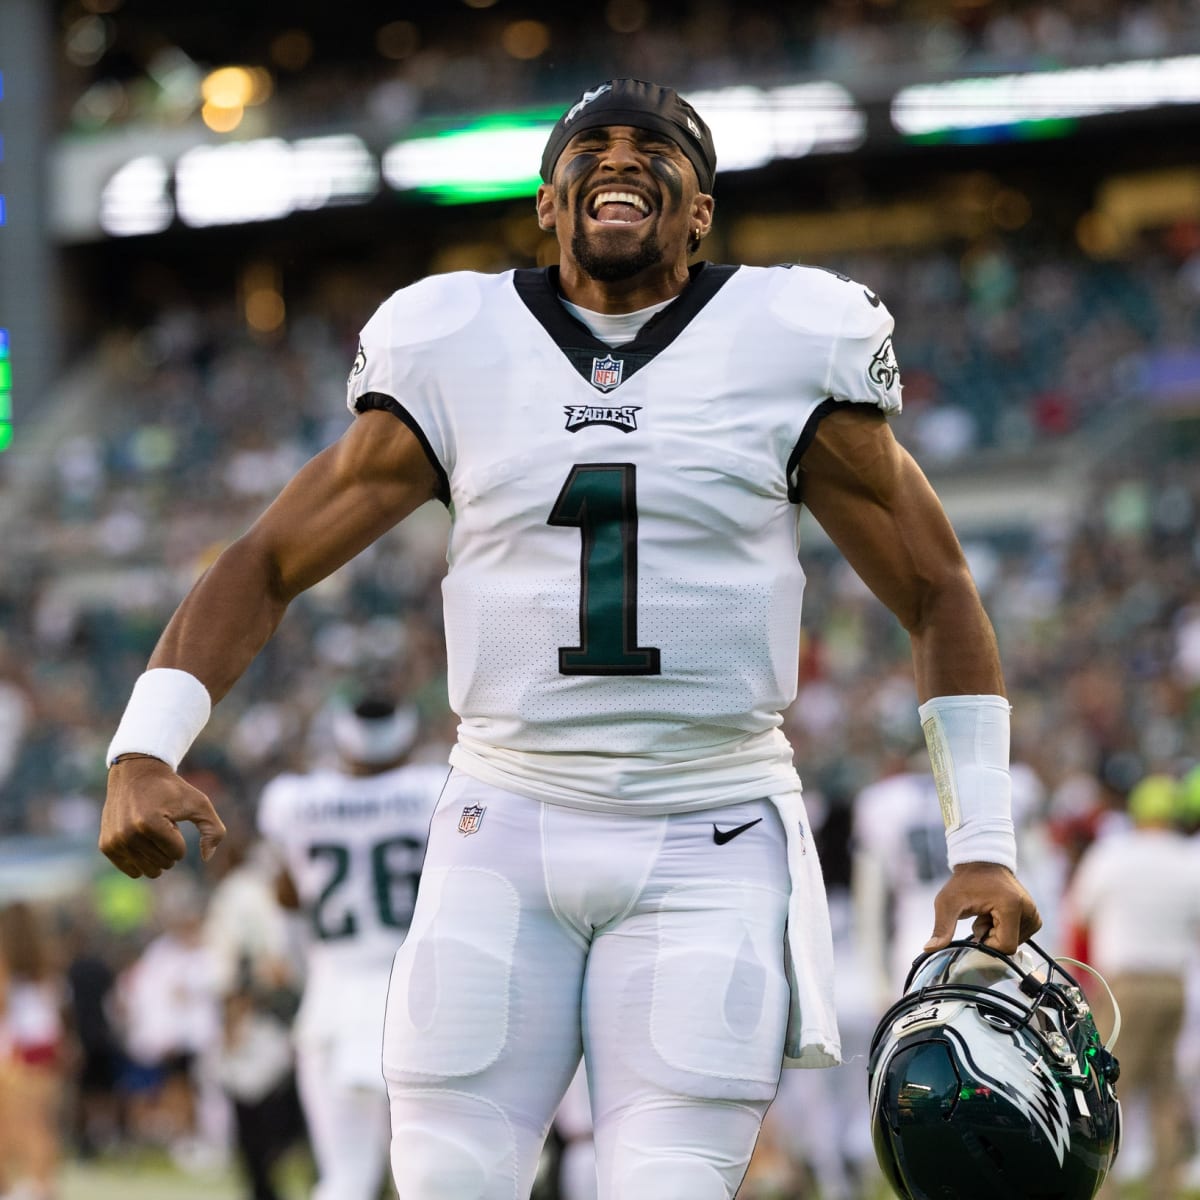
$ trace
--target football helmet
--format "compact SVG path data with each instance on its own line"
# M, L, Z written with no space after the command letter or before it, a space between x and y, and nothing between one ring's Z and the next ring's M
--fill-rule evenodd
M872 1137L881 1168L896 1193L907 1200L1090 1200L1102 1184L1119 1147L1120 1110L1114 1089L1119 1067L1111 1051L1120 1022L1106 1045L1102 1043L1081 987L1059 963L1031 942L1011 957L971 939L919 956L908 976L903 997L884 1014L873 1035L868 1065Z
M412 750L419 732L419 718L416 708L410 705L399 706L389 698L368 696L352 706L342 703L335 710L332 723L333 742L339 754L349 762L375 768L391 764Z

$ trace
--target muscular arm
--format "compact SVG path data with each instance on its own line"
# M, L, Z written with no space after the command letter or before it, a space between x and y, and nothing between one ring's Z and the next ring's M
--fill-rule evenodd
M911 637L917 690L921 702L935 695L1004 694L1004 684L995 637L950 522L920 467L894 438L883 415L873 409L839 409L825 416L801 461L803 501L871 591L893 611Z
M186 670L205 685L214 703L226 694L272 635L292 599L340 567L436 493L437 475L417 440L401 422L384 411L360 414L342 439L307 462L245 535L228 547L189 592L169 622L148 665ZM211 857L225 829L208 798L157 758L135 755L119 759L110 770L99 841L101 851L127 875L156 877L184 857L186 847L178 823L189 820L199 828L202 858Z
M893 437L884 417L870 408L835 409L822 420L800 463L803 501L865 583L892 610L910 635L917 690L921 702L938 695L1005 695L996 640L957 539L938 498L917 464ZM1009 954L1042 925L1033 899L1006 867L984 862L959 864L935 901L934 929L925 949L937 949L952 940L958 919L974 915L973 936Z
M435 494L436 474L416 439L403 423L384 411L360 414L341 439L306 463L246 534L229 546L190 591L169 622L150 659L150 667L172 667L188 671L204 683L214 703L224 696L273 634L291 599L335 571Z

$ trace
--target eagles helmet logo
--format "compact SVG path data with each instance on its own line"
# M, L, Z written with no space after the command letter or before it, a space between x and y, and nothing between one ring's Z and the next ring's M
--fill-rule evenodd
M604 94L612 90L612 83L605 83L594 89L586 91L580 99L568 111L563 118L563 125L568 124L589 104Z
M971 1041L952 1025L946 1025L946 1035L957 1042L964 1060L971 1064L976 1080L1006 1097L1016 1110L1035 1123L1046 1136L1061 1167L1070 1138L1070 1118L1064 1093L1040 1059L1023 1051L1014 1035L1009 1035L1006 1046L1004 1038L984 1038Z
M889 334L883 341L871 359L868 369L868 378L886 391L890 391L897 382L899 375L899 366L895 355L891 336Z

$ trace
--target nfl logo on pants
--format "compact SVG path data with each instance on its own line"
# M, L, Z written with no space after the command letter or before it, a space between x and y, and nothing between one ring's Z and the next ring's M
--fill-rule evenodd
M470 805L463 808L458 825L458 831L465 835L473 834L479 829L486 806L478 805Z

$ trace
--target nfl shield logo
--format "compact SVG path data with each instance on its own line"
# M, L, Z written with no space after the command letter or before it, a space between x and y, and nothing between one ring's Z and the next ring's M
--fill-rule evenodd
M618 360L610 355L601 358L593 358L591 380L592 384L600 390L606 392L618 386L621 382L623 369L623 360Z
M459 832L465 835L473 834L479 829L486 806L478 805L464 807L458 825Z

